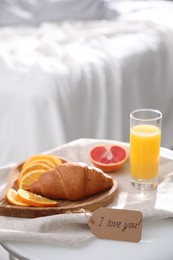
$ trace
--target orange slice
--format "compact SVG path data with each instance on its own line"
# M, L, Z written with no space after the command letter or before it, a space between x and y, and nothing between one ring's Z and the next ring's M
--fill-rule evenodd
M38 180L39 178L45 171L44 169L37 169L39 170L34 170L30 172L29 172L21 177L20 182L20 184L18 181L18 185L20 189L21 188L25 190L29 190L31 184Z
M101 145L97 145L91 149L90 154L89 156L91 161L95 166L99 168L105 172L112 172L121 168L127 160L128 156L127 150L122 146L113 144L99 144Z
M12 188L10 188L7 192L6 197L9 203L10 203L17 206L22 206L26 207L30 206L30 204L23 202L19 196L17 192L17 191Z
M32 178L33 178L33 181L36 181L37 179L36 169L39 173L39 171L42 173L48 171L58 165L62 163L62 161L58 156L51 154L37 154L39 155L34 155L32 156L27 160L23 163L21 171L18 178L18 186L21 188L25 189L29 189L29 185L32 183L31 179ZM29 177L29 173L33 174L31 175L33 176L30 179ZM26 178L23 177L27 174L27 178ZM33 173L33 171L34 172L34 176ZM22 179L24 178L24 180ZM21 183L22 181L22 185Z
M43 197L39 195L37 195L31 192L26 191L22 189L19 189L18 192L18 194L21 199L24 203L27 203L31 205L31 206L40 207L50 207L57 206L58 204L58 202L53 200L51 200L47 198Z
M45 172L50 170L52 167L52 166L48 164L43 161L40 161L36 163L32 163L27 165L26 166L20 173L18 179L18 185L20 186L21 179L27 174L36 170L44 170Z
M37 154L39 155L34 155L30 157L30 158L25 161L22 167L22 171L23 170L30 164L34 162L42 161L46 162L53 167L54 167L59 164L62 163L61 159L55 155L51 154Z

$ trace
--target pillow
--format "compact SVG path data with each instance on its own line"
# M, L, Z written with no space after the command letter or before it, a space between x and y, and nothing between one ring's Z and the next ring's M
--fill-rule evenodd
M6 25L25 24L39 24L43 22L59 22L67 20L87 20L110 19L115 18L117 14L116 10L110 9L108 3L107 5L107 0L0 0L0 26Z

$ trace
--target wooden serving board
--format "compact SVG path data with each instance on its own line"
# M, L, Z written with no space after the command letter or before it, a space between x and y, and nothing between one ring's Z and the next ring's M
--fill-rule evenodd
M86 210L87 211L93 211L101 207L109 205L114 199L116 194L117 185L117 181L115 180L114 179L114 184L112 188L110 190L103 192L99 193L96 195L90 196L84 199L76 201L62 200L58 200L59 204L57 207L46 207L42 208L32 207L24 207L14 206L8 203L7 199L0 203L0 215L3 216L19 217L24 218L33 218L52 215L66 213L72 212L70 213L78 212L82 209Z
M44 216L59 214L71 212L75 212L79 211L83 209L87 211L92 211L99 208L100 207L109 205L113 200L114 200L117 187L117 182L118 181L114 180L114 184L112 188L110 190L96 194L97 195L90 196L81 200L76 201L62 200L58 200L59 204L55 207L25 207L10 205L6 198L0 201L0 215L2 216L6 216L26 218L34 218ZM7 188L11 188L12 187L17 190L18 189L17 182L16 181L19 175L21 170L22 164L21 164L14 168L13 168L11 172L8 177L7 184ZM67 162L65 159L61 158L61 159L63 163Z

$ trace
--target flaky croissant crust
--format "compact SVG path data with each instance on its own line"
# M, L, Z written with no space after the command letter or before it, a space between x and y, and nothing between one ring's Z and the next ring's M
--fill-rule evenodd
M110 189L113 185L113 180L110 176L99 169L95 168L96 167L91 167L83 163L71 163L67 163L61 164L57 166L51 170L41 175L38 181L33 183L30 187L30 190L35 193L47 197L47 198L58 199L78 200L83 198L87 196L96 194L99 192L104 191Z

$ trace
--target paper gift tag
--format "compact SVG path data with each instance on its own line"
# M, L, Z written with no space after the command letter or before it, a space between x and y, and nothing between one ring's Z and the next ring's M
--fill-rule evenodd
M139 211L119 209L103 208L98 208L100 209L95 210L90 218L88 222L88 224L92 233L99 238L117 240L125 241L138 242L141 240L142 228L142 219L143 217L141 212Z

